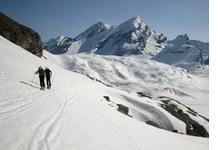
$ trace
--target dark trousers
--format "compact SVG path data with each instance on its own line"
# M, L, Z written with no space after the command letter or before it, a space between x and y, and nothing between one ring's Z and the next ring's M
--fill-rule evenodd
M40 87L42 88L46 87L45 86L44 80L45 76L39 76L40 82Z
M47 87L51 87L51 85L50 76L46 76L46 79Z

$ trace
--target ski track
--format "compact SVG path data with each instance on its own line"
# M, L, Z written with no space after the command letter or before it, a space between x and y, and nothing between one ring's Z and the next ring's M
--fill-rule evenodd
M62 103L58 108L56 112L55 112L51 115L50 119L45 119L43 122L39 123L38 128L37 126L30 140L27 150L52 150L52 148L50 147L54 146L55 142L57 138L60 134L62 128L64 116L63 114L74 104L78 101L78 98L80 95L75 96L77 97L73 96L71 97L67 100L63 102Z
M23 91L21 95L16 96L15 98L7 99L6 99L1 102L0 103L0 121L3 121L14 117L21 114L22 113L27 111L31 109L30 108L35 106L41 102L44 99L49 96L49 93L47 91L45 95L43 92L39 94L32 94L36 91L26 92ZM36 97L40 97L38 101L37 102L34 98ZM28 97L28 99L24 99L21 97Z

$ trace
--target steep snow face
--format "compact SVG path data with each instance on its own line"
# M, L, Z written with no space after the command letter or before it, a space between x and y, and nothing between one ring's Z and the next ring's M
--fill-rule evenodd
M72 44L80 42L80 46L78 52L79 53L84 53L82 52L89 53L95 53L97 49L96 48L99 42L107 36L113 29L113 27L104 23L100 22L97 23L93 25L85 31L79 35L75 38L75 42ZM67 54L71 54L70 52ZM71 48L73 49L72 45Z
M146 32L145 35L146 33L148 37L149 35L151 32L151 31L147 24L145 24L143 20L138 16L136 16L123 23L118 26L116 30L120 31L124 33L128 33L129 31L133 31L137 29L139 31L144 32L144 31Z
M159 52L165 45L165 43L167 39L161 33L160 35L154 32L150 29L148 25L145 24L141 18L137 16L138 17L134 17L127 21L119 25L113 32L113 33L99 43L98 49L96 52L97 54L108 55L116 55L120 56L127 55L133 55L144 54L146 58L147 57L149 58Z
M82 53L82 52L89 53L94 53L104 55L133 55L143 54L149 58L153 56L159 52L166 44L167 38L162 34L158 34L151 30L148 25L146 25L140 17L134 17L129 20L121 24L117 27L105 24L106 23L99 22L95 24L79 35L72 41L71 45L68 45L68 54L75 54L75 52ZM45 47L45 49L48 48L48 52L50 46Z
M72 42L73 42L73 39L69 37L62 36L58 36L57 38L49 40L49 41L44 43L44 48L50 52L54 54L61 54L67 52L69 47L70 47Z
M207 65L208 63L209 58L208 55L209 52L208 43L206 43L198 41L193 40L189 40L189 37L185 34L186 35L182 35L178 36L175 40L170 41L168 45L159 53L153 58L154 60L176 66L181 67L193 72L194 71L198 70L198 68L203 69L204 69L203 65Z
M156 100L138 96L134 93L122 91L114 88L110 88L90 79L83 75L71 72L57 66L47 60L41 59L29 53L0 36L0 68L1 66L0 75L0 135L0 144L2 150L35 150L44 149L61 150L59 149L68 150L72 149L83 150L89 149L118 150L122 149L129 150L135 149L170 150L180 150L189 149L208 150L208 138L203 138L183 135L165 131L146 124L144 121L149 121L150 124L154 123L158 123L163 127L167 129L176 129L183 133L185 124L160 107ZM53 71L52 80L52 89L43 91L40 91L37 77L33 78L33 74L39 65L47 66ZM53 56L46 52L48 60L59 60ZM130 115L123 115L124 112ZM130 108L128 112L126 108ZM194 117L199 118L199 116Z
M103 32L107 30L109 30L113 27L110 25L106 24L102 22L97 22L97 23L93 25L86 30L82 33L78 35L75 39L77 40L81 40L83 42L88 39L94 36L99 33Z

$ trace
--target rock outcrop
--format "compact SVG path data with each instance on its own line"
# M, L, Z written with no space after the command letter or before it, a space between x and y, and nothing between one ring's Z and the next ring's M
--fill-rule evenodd
M31 29L25 26L18 23L0 12L0 35L14 43L18 45L37 56L41 57L43 52L42 43L39 34Z

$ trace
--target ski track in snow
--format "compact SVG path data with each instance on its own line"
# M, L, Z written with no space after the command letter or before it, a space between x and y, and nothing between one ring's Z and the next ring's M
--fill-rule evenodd
M2 101L0 101L0 122L14 117L31 109L31 107L33 107L35 106L45 99L50 96L48 92L44 93L43 91L39 94L33 90L34 91L30 91L26 92L24 89L21 94L18 95L13 98L10 98L2 99ZM33 98L37 97L40 99L37 101ZM26 97L27 99L23 98Z
M67 100L62 102L58 108L57 111L52 114L51 117L47 117L50 119L47 119L40 123L39 124L36 128L31 138L28 146L28 150L52 150L52 148L51 147L55 145L56 140L61 131L63 123L64 115L65 112L74 104L78 101L78 97L81 95L76 95L78 96L73 96Z

